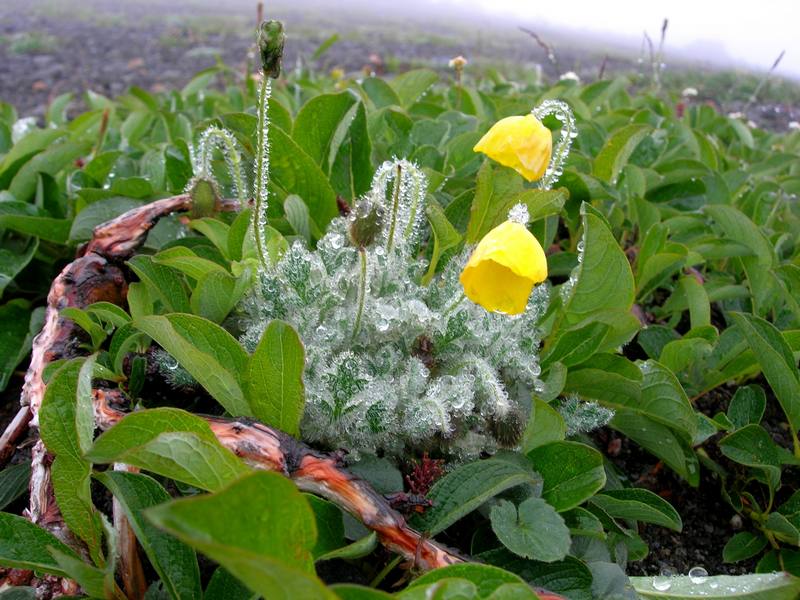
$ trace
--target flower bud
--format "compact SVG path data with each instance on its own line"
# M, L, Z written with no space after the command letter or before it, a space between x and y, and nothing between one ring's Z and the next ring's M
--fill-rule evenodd
M190 181L189 192L192 202L191 214L192 218L198 218L210 216L214 213L220 202L220 197L218 191L214 182L208 179L198 177L191 182Z
M265 76L276 78L280 76L281 64L284 49L285 39L284 26L280 21L274 20L262 21L258 29L257 36L257 43L261 57L262 63L262 68Z
M357 202L351 214L350 231L350 237L354 245L362 248L370 245L380 233L382 229L384 211L382 206L370 200L365 199Z

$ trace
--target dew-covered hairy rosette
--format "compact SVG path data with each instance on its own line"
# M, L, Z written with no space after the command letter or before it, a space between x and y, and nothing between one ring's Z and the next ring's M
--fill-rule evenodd
M383 163L375 173L370 190L330 224L315 248L303 241L275 242L267 220L267 119L259 133L259 152L265 156L256 165L254 236L260 263L256 287L245 301L243 345L253 351L269 322L278 318L295 327L305 347L305 411L301 427L303 439L324 446L393 455L431 450L459 461L519 445L529 413L532 394L540 387L537 324L548 305L547 266L544 250L528 228L528 207L519 204L508 213L508 220L491 229L475 247L461 245L448 256L439 256L426 216L440 207L428 207L432 192L424 171L408 160L394 158ZM559 175L575 130L571 112L563 102L547 101L527 116L504 119L492 126L474 150L518 171L526 180L547 190ZM540 121L551 113L562 121L561 138L553 151L552 135Z

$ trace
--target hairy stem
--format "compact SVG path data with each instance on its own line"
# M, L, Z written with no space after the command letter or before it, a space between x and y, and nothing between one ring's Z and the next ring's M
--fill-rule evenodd
M390 254L393 249L394 245L394 240L400 201L400 192L402 173L402 167L398 163L396 176L394 184L392 206L390 225L387 237L386 249Z
M353 330L352 339L355 340L359 332L365 303L366 302L367 282L368 275L366 249L362 247L359 250L360 268L359 277L358 302L358 306Z
M257 142L255 173L255 188L254 192L255 202L252 219L253 229L258 257L261 264L262 270L267 270L269 263L266 247L265 229L267 221L269 170L268 109L271 92L271 79L265 74L260 85L258 104Z

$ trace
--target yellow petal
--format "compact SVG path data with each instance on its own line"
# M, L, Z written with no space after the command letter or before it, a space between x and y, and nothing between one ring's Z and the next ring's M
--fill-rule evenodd
M474 151L483 153L499 163L514 169L529 181L535 181L543 176L550 161L552 153L552 134L532 113L525 116L512 116L500 120L484 135L474 147Z
M523 224L512 221L506 221L493 229L479 242L459 278L469 299L490 311L511 314L519 314L524 312L533 286L547 278L547 266L546 257L540 244Z

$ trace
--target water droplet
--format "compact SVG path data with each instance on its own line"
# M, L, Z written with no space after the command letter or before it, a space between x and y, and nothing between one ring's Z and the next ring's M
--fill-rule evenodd
M689 570L688 575L692 583L698 584L702 584L707 580L708 574L707 570L700 566L695 566Z
M330 243L331 247L338 250L342 248L344 241L343 236L339 234L334 234L330 236Z
M665 591L671 589L672 581L676 574L675 568L667 567L663 567L658 576L653 577L652 586L659 591Z
M659 575L654 577L652 583L653 588L659 591L666 591L670 589L671 585L671 578Z

